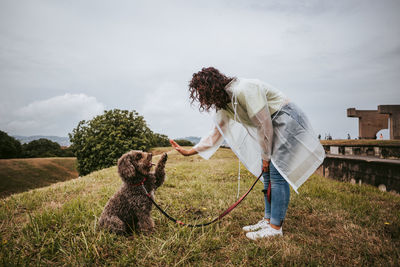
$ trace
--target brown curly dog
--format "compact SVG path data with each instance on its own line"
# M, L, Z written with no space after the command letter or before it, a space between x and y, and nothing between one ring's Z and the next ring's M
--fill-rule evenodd
M135 230L146 233L152 232L154 228L154 223L150 215L152 207L152 203L146 195L140 182L144 181L144 186L154 199L154 190L162 185L165 179L165 164L167 160L167 153L163 154L158 162L154 172L150 172L152 165L152 154L140 151L130 151L122 156L118 161L118 172L123 182L123 184L119 190L106 204L99 220L99 226L117 234L127 234L131 233Z

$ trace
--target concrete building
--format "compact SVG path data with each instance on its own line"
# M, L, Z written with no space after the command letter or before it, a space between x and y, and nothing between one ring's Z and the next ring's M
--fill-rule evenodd
M390 139L395 139L400 140L400 105L379 105L378 108L378 112L381 114L387 114L389 115L390 135Z
M359 122L359 139L376 139L376 134L382 129L388 129L388 122L389 114L381 114L376 110L357 110L354 108L348 108L347 111L347 117L355 117L359 119L358 124Z
M377 110L356 110L355 108L351 108L347 109L347 117L355 117L359 119L359 139L376 139L376 135L380 130L390 128L390 139L400 139L400 105L379 105Z

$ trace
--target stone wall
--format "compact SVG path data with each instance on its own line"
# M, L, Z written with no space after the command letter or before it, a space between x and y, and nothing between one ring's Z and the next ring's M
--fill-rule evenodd
M373 185L385 190L389 191L393 190L400 193L400 160L385 160L383 159L352 156L332 155L327 154L327 156L322 164L317 171L318 174L338 180L356 183L365 183Z
M323 145L325 150L326 154L339 155L352 155L359 156L374 157L384 159L400 159L400 146L396 145L390 146L385 146L363 145Z

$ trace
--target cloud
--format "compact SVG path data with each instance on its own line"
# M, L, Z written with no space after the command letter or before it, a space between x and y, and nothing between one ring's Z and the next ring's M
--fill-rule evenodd
M167 82L161 84L154 90L147 94L144 98L142 110L143 115L152 130L159 133L165 134L172 138L183 137L188 136L195 132L198 135L202 135L208 132L210 127L212 126L212 122L207 114L201 114L195 107L191 107L190 105L187 88L182 86L182 84L171 82Z
M357 123L345 115L348 107L371 109L380 104L398 104L400 100L398 92L399 77L400 17L398 13L400 2L396 0L375 1L371 0L299 0L250 0L192 1L172 0L136 1L120 0L113 3L101 0L75 1L24 1L2 0L0 7L0 126L15 120L13 130L44 133L47 128L40 128L42 121L29 117L29 112L37 109L26 104L55 95L84 93L111 108L134 109L144 116L153 130L171 135L203 135L206 118L190 107L187 96L187 83L192 73L204 66L215 66L227 75L259 79L274 85L305 110L317 132L329 132L336 137L345 137L347 132L356 137ZM55 133L56 123L64 135L85 115L77 115L66 129L66 121L45 118L55 123L49 129ZM43 118L54 115L41 112ZM22 106L26 108L15 111Z
M102 113L105 106L94 97L83 94L70 94L66 94L39 101L35 101L16 110L13 115L13 119L4 126L8 132L24 135L44 134L49 135L57 135L66 136L77 124L81 120L86 120L90 119L94 116Z

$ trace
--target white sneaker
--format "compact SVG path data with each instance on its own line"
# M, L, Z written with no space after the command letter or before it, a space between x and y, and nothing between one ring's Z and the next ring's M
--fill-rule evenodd
M260 221L253 225L245 226L242 229L247 232L254 231L261 229L263 229L269 227L269 222L265 219L264 218L260 220Z
M279 235L279 236L283 236L282 227L278 230L275 229L271 227L268 227L255 232L249 232L245 235L250 239L255 240L262 238L265 238L274 236Z

